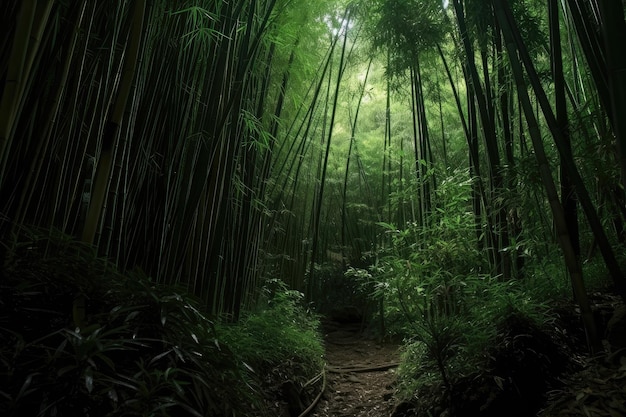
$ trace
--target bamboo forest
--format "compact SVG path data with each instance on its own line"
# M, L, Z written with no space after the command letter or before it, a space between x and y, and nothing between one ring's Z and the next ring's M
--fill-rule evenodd
M626 416L626 1L616 0L2 0L0 10L0 416L414 417L609 417Z

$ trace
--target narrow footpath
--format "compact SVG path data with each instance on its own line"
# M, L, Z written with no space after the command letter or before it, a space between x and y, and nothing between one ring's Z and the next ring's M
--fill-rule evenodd
M392 414L394 407L394 388L396 369L399 359L398 346L393 344L382 344L362 336L357 325L340 325L332 322L325 325L325 334L327 386L326 391L312 416L319 417L388 417Z

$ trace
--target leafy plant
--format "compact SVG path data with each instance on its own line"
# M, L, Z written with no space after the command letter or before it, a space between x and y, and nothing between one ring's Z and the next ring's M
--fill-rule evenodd
M425 386L442 383L448 393L453 393L456 381L489 363L488 347L498 338L498 325L509 317L518 315L540 324L550 320L542 291L555 292L547 289L561 284L552 279L533 278L533 269L528 270L526 280L506 280L483 271L490 271L485 261L486 255L472 242L475 229L473 216L465 211L467 200L462 189L452 186L459 181L443 181L437 195L437 212L432 215L431 224L425 227L415 223L407 223L403 229L387 223L378 223L390 237L391 246L379 251L377 262L367 269L351 269L348 273L361 279L364 286L368 286L371 297L380 297L383 290L385 301L383 314L389 325L386 330L405 338L406 343L402 365L399 372L401 396L410 397Z
M236 357L258 376L264 378L269 385L276 385L296 377L303 383L318 373L322 367L323 351L317 316L307 309L303 303L303 294L297 291L289 290L281 280L269 279L262 290L263 295L261 305L235 325L220 323L216 326L219 338L231 348Z
M261 405L262 400L253 386L261 384L226 345L218 340L214 322L202 313L203 305L180 288L154 284L139 271L123 276L109 263L96 257L87 246L55 233L27 232L8 249L0 300L0 362L5 370L1 373L0 412L4 415L72 415L111 416L126 415L155 416L178 415L201 416L232 416ZM87 299L87 326L78 329L72 326L72 300L79 292Z

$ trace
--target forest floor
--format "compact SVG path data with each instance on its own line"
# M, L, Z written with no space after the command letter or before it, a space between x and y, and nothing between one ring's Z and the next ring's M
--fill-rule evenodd
M496 359L488 372L471 375L458 383L459 394L465 398L457 411L447 410L440 415L528 416L537 415L544 417L626 417L626 307L613 297L601 295L594 302L594 310L609 319L608 327L602 326L607 339L603 340L606 350L604 354L591 357L578 353L566 343L584 344L584 335L569 332L579 332L580 322L574 315L568 319L566 313L545 333L523 321L513 320L508 322L498 347L490 352ZM396 343L381 343L362 333L359 324L343 325L328 320L324 325L326 357L326 386L323 396L310 417L379 417L423 415L417 409L407 413L396 405L397 399L394 394L396 383L396 368L400 359L400 345ZM499 381L510 381L514 390L505 389L507 384L495 384ZM435 404L439 398L426 395L424 399ZM528 405L536 401L538 405Z
M392 414L394 407L394 392L395 370L399 360L399 345L392 343L382 343L362 335L358 324L350 325L340 325L333 322L325 323L325 341L326 355L327 385L325 393L312 416L317 417L388 417Z

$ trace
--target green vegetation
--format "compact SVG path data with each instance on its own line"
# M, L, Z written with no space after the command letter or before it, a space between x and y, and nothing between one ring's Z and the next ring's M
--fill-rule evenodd
M323 355L317 319L314 313L306 310L303 306L303 294L293 290L289 290L281 281L274 280L269 282L263 288L265 301L263 306L248 315L233 326L224 325L219 327L218 333L223 334L222 339L230 345L237 345L236 351L239 357L250 365L261 374L267 373L272 367L280 364L286 358L296 366L302 367L304 376L320 370L323 364L321 360ZM275 341L275 344L268 344L267 341Z
M7 416L39 415L46 416L82 414L96 416L190 416L273 415L276 410L268 407L269 401L281 397L265 398L280 384L293 378L301 385L318 373L322 366L322 350L315 317L303 310L295 293L280 285L275 288L264 309L235 324L226 325L222 320L208 318L205 314L206 306L180 288L156 285L139 271L121 275L112 264L96 256L89 247L61 234L25 233L7 250L0 302L0 337L2 341L0 360L3 366L0 411ZM81 329L72 327L72 300L78 292L87 299L87 325Z
M372 326L373 331L383 330L390 336L406 340L403 364L400 369L400 397L410 397L425 385L440 381L450 390L453 383L461 377L488 365L487 350L497 342L499 327L512 316L525 317L541 328L553 320L549 305L556 300L566 299L571 291L565 276L563 267L555 255L541 262L528 262L523 280L507 280L485 273L489 265L476 247L470 244L474 230L472 213L466 211L468 191L471 185L456 178L463 173L455 173L454 177L444 179L437 193L438 212L434 215L432 224L427 227L409 224L402 231L389 224L381 224L381 231L391 236L392 246L378 254L377 262L367 269L350 268L346 274L362 282L360 289L384 307L373 314L373 321L384 321L384 326ZM597 278L607 271L601 270L594 273ZM535 250L527 247L529 253Z
M284 394L285 382L305 394L323 364L317 316L345 306L361 314L380 338L402 338L407 342L398 396L412 398L428 386L445 393L442 404L459 394L473 368L491 371L494 359L536 348L521 344L512 329L537 336L558 317L553 306L562 304L579 330L571 341L578 352L599 353L605 348L591 293L599 288L626 300L626 117L626 72L624 3L619 1L454 0L446 1L392 0L122 0L106 6L98 0L6 0L0 9L0 240L6 247L2 271L2 376L2 413L55 415L75 413L174 415L272 414L265 404Z

